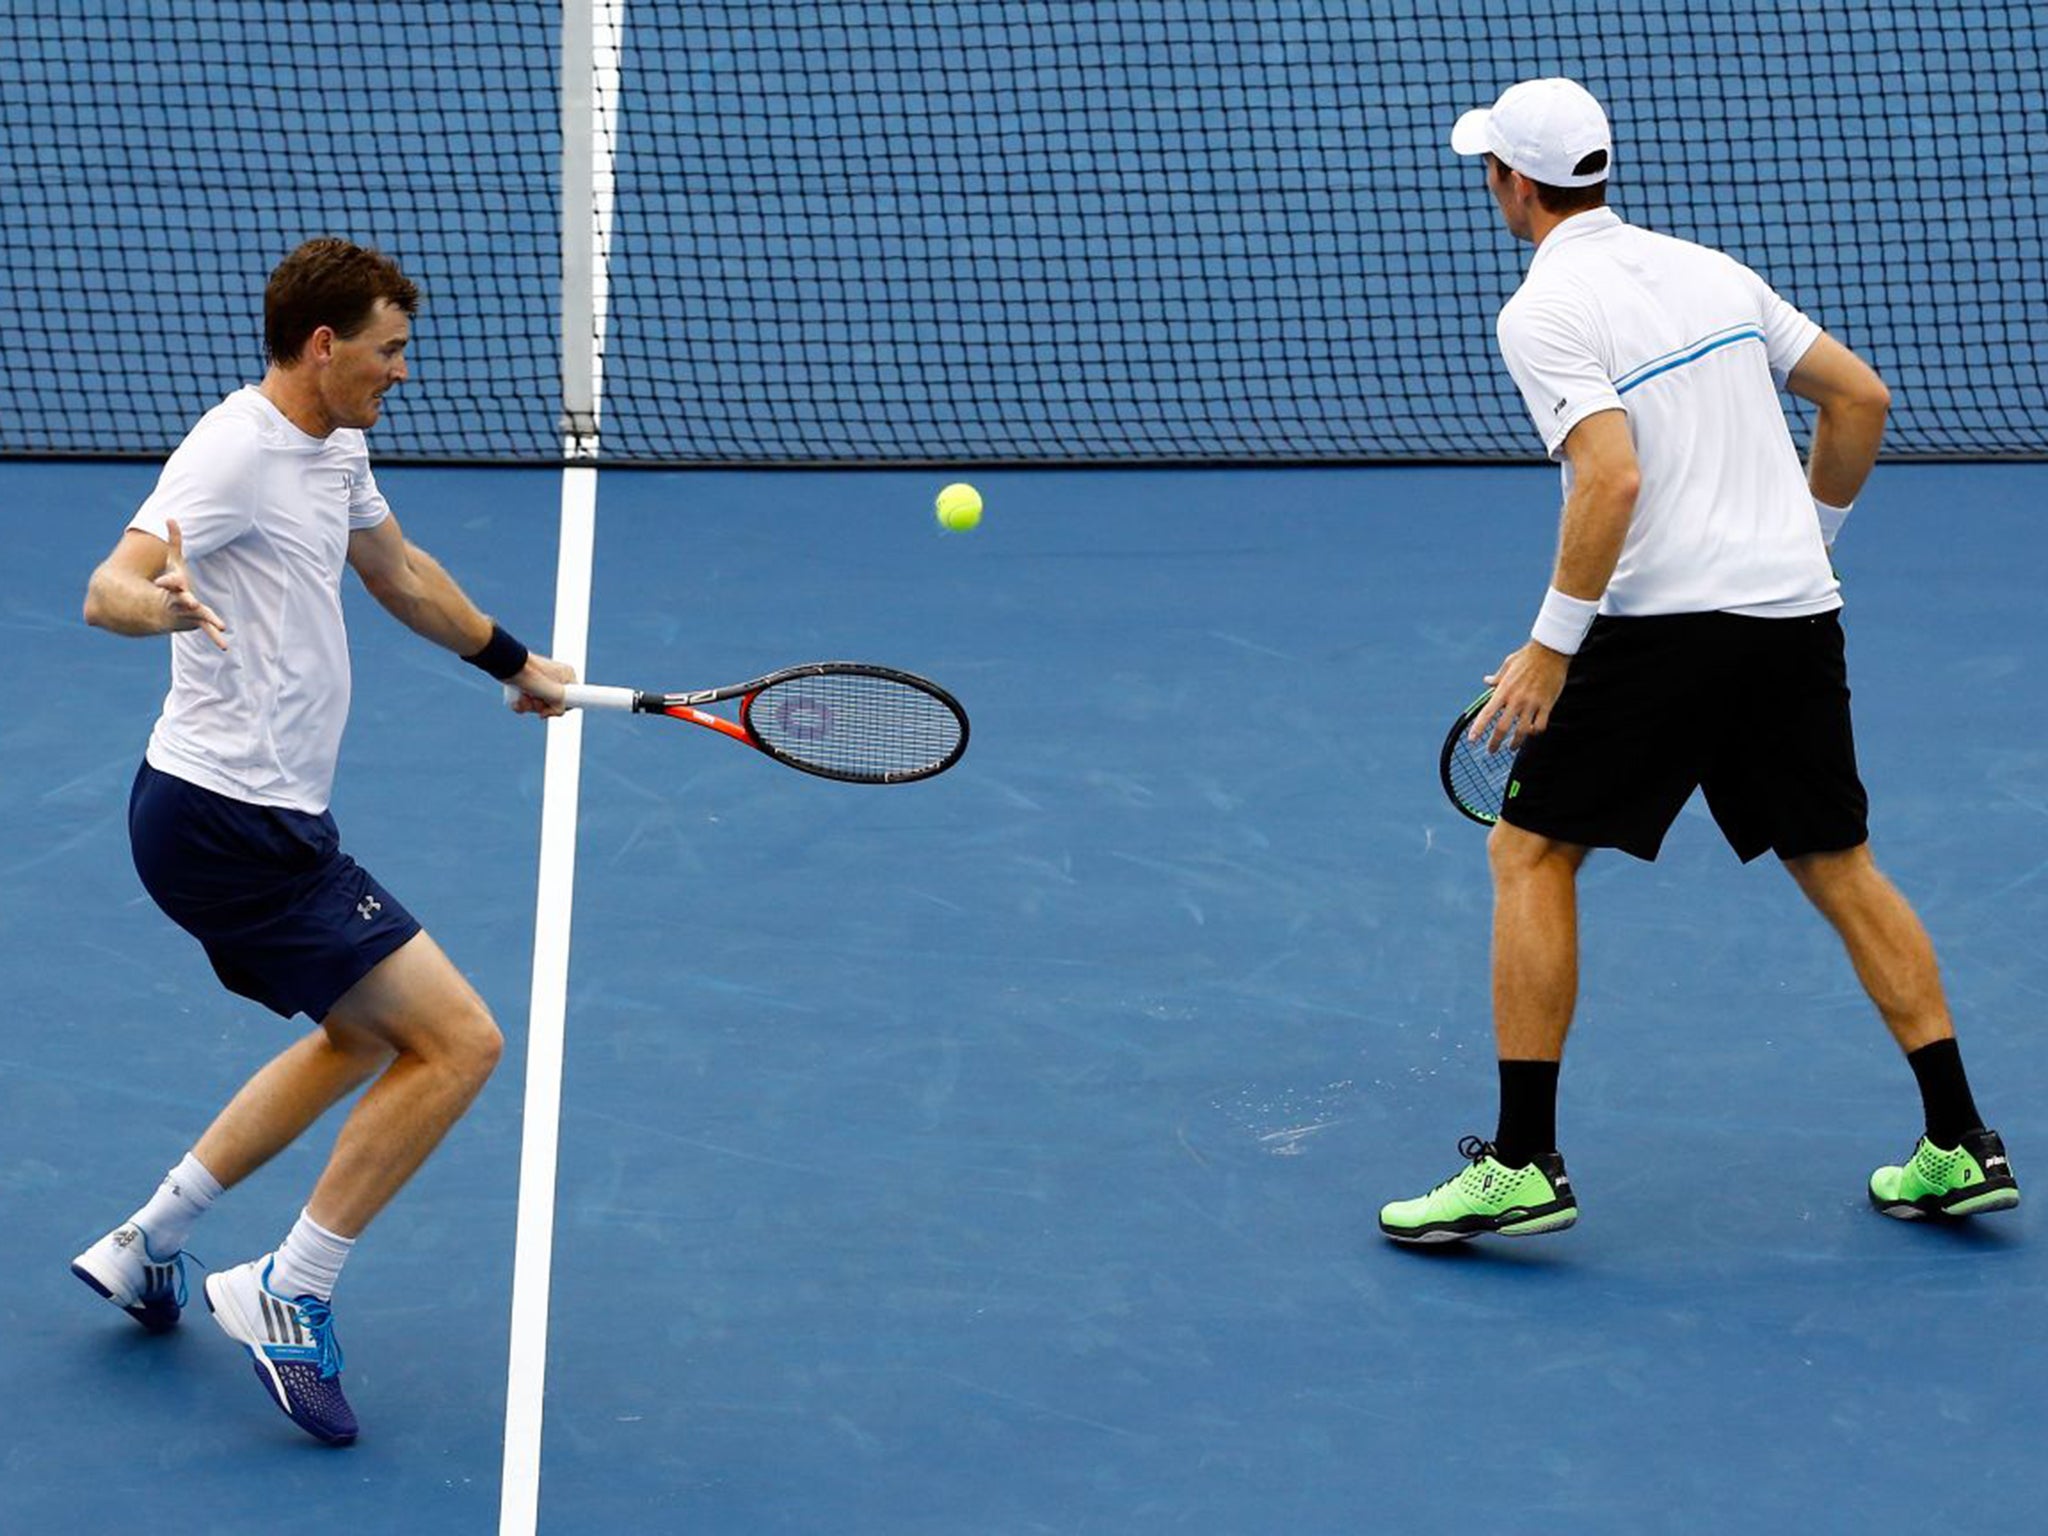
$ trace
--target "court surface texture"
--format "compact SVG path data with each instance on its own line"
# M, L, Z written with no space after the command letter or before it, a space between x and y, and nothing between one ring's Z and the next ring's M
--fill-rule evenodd
M1550 569L1555 473L1508 469L601 473L587 673L642 688L708 687L809 658L876 659L942 680L973 716L965 762L931 783L881 790L814 781L692 727L613 715L584 720L538 1531L766 1536L1284 1536L1467 1529L1539 1535L2032 1529L2048 1496L2048 1280L2034 1206L1955 1228L1889 1222L1866 1204L1868 1171L1907 1152L1919 1125L1915 1088L1828 931L1770 859L1738 867L1695 799L1655 865L1599 855L1583 878L1584 973L1560 1116L1583 1219L1566 1235L1418 1253L1382 1241L1374 1211L1454 1173L1459 1136L1493 1129L1484 836L1441 799L1434 760L1443 726L1526 631ZM505 713L489 681L404 631L348 583L357 688L334 807L348 848L405 899L491 1002L510 1040L504 1067L463 1125L360 1245L335 1300L361 1443L328 1452L287 1424L198 1304L174 1335L149 1338L68 1275L69 1258L137 1205L247 1073L301 1030L231 996L140 890L125 849L125 794L166 678L162 647L87 630L82 587L155 477L151 465L0 465L10 566L0 597L15 682L1 726L0 936L12 998L0 1034L0 1529L21 1535L304 1530L480 1536L498 1529L545 728ZM1859 734L1879 857L1935 936L1981 1106L2005 1135L2029 1202L2048 1200L2043 934L2048 931L2048 745L2041 736L2048 468L1881 466L1839 545ZM406 528L516 633L549 644L560 488L558 472L386 467L379 476ZM224 1199L191 1243L217 1269L274 1246L302 1204L332 1135L332 1119ZM956 477L981 484L990 512L972 535L938 533L929 497Z

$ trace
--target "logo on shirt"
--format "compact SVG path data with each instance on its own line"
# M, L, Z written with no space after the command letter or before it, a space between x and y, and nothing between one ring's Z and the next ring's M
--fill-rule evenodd
M1553 404L1553 415L1561 414L1568 404L1568 397L1560 397L1560 399Z
M381 909L381 904L374 895L366 895L356 906L357 914L365 921L370 921Z

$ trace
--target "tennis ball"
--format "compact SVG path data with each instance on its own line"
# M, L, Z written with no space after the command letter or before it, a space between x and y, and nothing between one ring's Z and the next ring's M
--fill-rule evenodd
M938 494L935 501L935 515L941 527L953 531L971 530L981 522L983 506L982 496L973 486L965 483L955 483L945 486Z

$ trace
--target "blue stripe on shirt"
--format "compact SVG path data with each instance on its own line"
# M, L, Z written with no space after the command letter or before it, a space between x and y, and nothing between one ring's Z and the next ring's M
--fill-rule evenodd
M1644 365L1615 383L1616 395L1623 395L1649 380L1662 374L1696 361L1721 348L1744 341L1764 342L1763 332L1754 326L1741 329L1710 338L1687 351L1671 355Z

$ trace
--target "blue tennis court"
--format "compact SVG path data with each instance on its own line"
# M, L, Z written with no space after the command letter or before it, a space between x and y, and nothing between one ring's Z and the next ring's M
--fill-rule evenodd
M1442 726L1525 627L1550 555L1556 480L1540 468L977 472L990 516L971 536L933 530L933 471L603 474L588 672L645 688L706 685L829 654L890 661L944 681L974 717L967 760L930 784L878 791L812 781L683 726L594 716L584 728L538 1530L805 1533L1425 1531L1466 1524L1527 1533L2025 1529L2042 1498L2044 1262L2029 1213L1943 1230L1875 1217L1862 1180L1917 1130L1913 1086L1825 928L1774 869L1738 867L1695 805L1654 867L1610 856L1588 867L1583 997L1560 1113L1584 1218L1563 1237L1415 1254L1379 1239L1374 1208L1440 1177L1493 1112L1483 838L1443 803L1433 766ZM400 630L350 586L358 686L335 807L349 847L418 912L498 1011L512 1050L475 1111L365 1240L336 1300L362 1443L327 1453L279 1417L201 1308L171 1337L149 1339L69 1278L67 1258L131 1206L287 1028L219 990L197 949L154 911L126 862L125 790L164 682L161 648L87 631L77 616L84 581L152 480L148 465L0 465L14 565L3 608L26 686L6 716L0 938L17 999L0 1057L1 1189L17 1247L0 1277L0 1377L9 1384L0 1524L13 1531L338 1525L365 1533L497 1530L543 758L541 730L503 712L489 683ZM2048 758L2024 727L2043 653L2041 467L1883 466L1841 545L1860 742L1881 858L1933 931L1985 1111L2005 1133L2024 1184L2042 1177L2039 936L2048 920ZM515 628L547 634L560 477L547 471L388 467L380 476L408 531ZM320 1131L226 1198L193 1242L225 1266L276 1241L325 1153Z
M0 508L13 562L0 602L22 680L0 725L0 956L16 1000L0 1036L0 1427L0 1536L175 1530L473 1536L1310 1536L1479 1529L1519 1536L2032 1529L2047 1495L2042 1256L2033 1206L1971 1226L1913 1227L1872 1213L1864 1181L1919 1129L1915 1087L1826 927L1776 869L1738 867L1696 802L1653 867L1603 855L1581 880L1585 959L1559 1127L1584 1214L1568 1235L1414 1252L1379 1236L1376 1208L1438 1180L1496 1111L1484 839L1439 793L1435 754L1448 721L1529 627L1554 555L1559 497L1490 330L1528 261L1448 130L1515 80L1568 73L1610 109L1622 216L1735 254L1875 365L1895 392L1882 463L1840 545L1861 756L1881 860L1933 931L1978 1097L2038 1203L2048 1174L2039 941L2048 924L2048 750L2033 743L2048 566L2039 58L2048 5L1621 0L1483 10L1337 0L1089 5L409 0L89 4L20 14L1 60ZM399 518L487 610L539 647L554 627L596 682L677 690L836 656L935 677L973 717L965 762L929 783L882 790L818 782L682 725L605 713L542 728L349 586L356 698L334 806L348 847L417 913L491 1004L511 1044L499 1076L352 1258L335 1303L361 1443L328 1452L279 1416L204 1310L149 1338L66 1273L297 1027L226 994L129 867L126 792L167 678L163 647L88 631L83 587L195 417L262 367L257 298L280 256L323 232L381 248L421 284L414 375L370 445ZM327 1155L329 1124L230 1193L193 1236L195 1258L225 1268L277 1243ZM967 477L989 498L979 531L938 533L931 494ZM570 490L597 482L592 571Z

